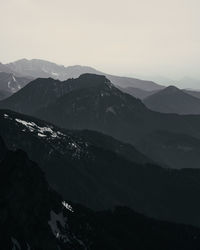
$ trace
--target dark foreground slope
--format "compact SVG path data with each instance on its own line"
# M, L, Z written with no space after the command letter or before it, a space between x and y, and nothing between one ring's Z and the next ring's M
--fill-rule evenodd
M84 249L79 241L72 232L68 231L67 214L66 208L63 206L61 197L51 190L45 180L44 175L37 165L28 159L27 155L23 151L19 150L13 152L6 150L1 138L0 140L0 153L1 157L0 166L0 179L1 185L0 194L0 243L1 249L7 250L10 249L19 249L23 250L28 249L39 249L44 250L59 249L59 247L67 249Z
M27 116L14 113L7 111L1 111L0 118L1 129L0 133L6 142L10 149L20 148L27 151L30 158L38 163L43 170L51 186L66 199L83 204L91 208L98 210L111 208L117 205L128 206L149 216L161 219L195 225L200 225L200 204L199 200L200 186L200 171L191 169L179 170L168 170L157 166L152 163L148 164L149 159L141 154L130 145L121 143L107 136L94 132L85 131L79 132L60 129L52 125Z
M158 250L162 249L165 250L195 250L199 249L200 243L200 230L191 226L181 225L158 221L146 217L127 208L119 207L111 211L94 212L79 205L70 205L62 200L58 194L51 190L46 181L43 174L36 164L29 160L27 156L23 151L19 150L15 152L8 151L0 137L0 179L1 183L0 198L0 245L2 250L12 249L29 250L27 249L54 250L60 249L77 250L117 250L121 249L126 250L132 249L141 250L151 249Z

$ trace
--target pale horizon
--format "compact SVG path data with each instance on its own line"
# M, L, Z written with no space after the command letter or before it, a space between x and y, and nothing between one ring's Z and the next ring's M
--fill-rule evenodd
M1 55L0 62L6 63L18 60L22 58L33 59L35 58L42 59L66 66L77 65L90 66L104 72L117 75L134 77L157 81L161 83L164 78L174 81L178 81L186 77L200 80L199 63L200 65L200 50L199 46L200 38L200 33L199 29L200 19L199 12L200 6L200 2L196 0L187 1L185 0L171 0L167 1L155 0L150 1L144 0L126 0L117 2L113 0L107 1L103 0L100 2L89 0L84 1L44 0L1 0L0 19L2 25L0 45L1 51ZM196 87L200 89L200 83Z

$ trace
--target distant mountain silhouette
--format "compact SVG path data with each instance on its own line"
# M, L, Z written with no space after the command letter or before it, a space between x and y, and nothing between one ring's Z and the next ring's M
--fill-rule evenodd
M196 98L181 90L174 86L170 86L166 88L150 96L149 96L143 100L144 104L150 109L158 112L167 113L188 114L200 114L200 99Z
M1 127L0 134L10 149L14 150L18 148L27 151L30 159L36 161L45 173L48 181L55 190L62 195L64 199L83 204L97 210L105 208L112 208L117 205L125 205L130 207L151 217L182 223L191 224L199 226L200 222L199 212L200 208L199 196L200 188L200 170L188 169L178 170L164 169L152 163L148 164L144 163L149 159L145 157L129 145L124 144L104 135L95 132L83 131L72 131L61 129L50 124L33 118L8 111L0 111L0 118ZM11 157L10 159L20 165L20 162ZM34 191L36 196L42 192ZM7 179L2 177L5 181L7 184Z
M175 249L196 250L200 243L200 230L195 227L154 220L137 213L128 208L122 207L118 207L111 211L107 211L95 212L80 205L66 202L61 196L51 189L46 181L42 172L36 164L30 160L26 154L20 150L14 152L7 149L0 137L0 174L1 188L0 225L1 229L0 240L1 249L48 249L55 250L59 249L94 250L101 250L138 249L145 250L148 248L158 250L168 250ZM76 182L74 182L74 188L76 188ZM146 240L141 243L144 238Z
M151 91L152 90L160 89L163 87L151 81L137 79L129 77L121 77L108 74L99 71L91 67L78 65L66 67L50 62L44 60L34 59L30 60L22 59L15 62L4 65L0 65L0 71L11 72L17 74L21 76L29 76L35 78L47 78L52 77L50 78L58 79L62 81L71 78L76 78L85 73L104 75L113 83L122 87L130 86L147 90Z

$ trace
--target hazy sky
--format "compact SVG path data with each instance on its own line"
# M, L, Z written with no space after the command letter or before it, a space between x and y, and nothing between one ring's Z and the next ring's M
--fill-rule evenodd
M39 58L53 61L67 66L77 64L93 66L105 72L113 73L121 75L134 75L142 76L159 75L171 78L180 78L185 76L196 77L200 77L200 72L199 68L200 62L200 0L95 0L0 0L0 22L1 24L0 47L1 54L0 61L4 63L16 60L22 58Z

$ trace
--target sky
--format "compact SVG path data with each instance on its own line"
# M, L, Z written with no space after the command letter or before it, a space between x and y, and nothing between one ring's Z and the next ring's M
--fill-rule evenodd
M200 0L94 0L0 0L0 21L1 25L0 48L0 62L5 63L17 60L23 58L31 59L36 58L48 60L67 66L76 64L92 66L102 71L118 75L137 76L144 78L150 78L157 77L176 80L185 77L200 79L200 72L199 68L200 62L200 17L199 13L200 7Z

